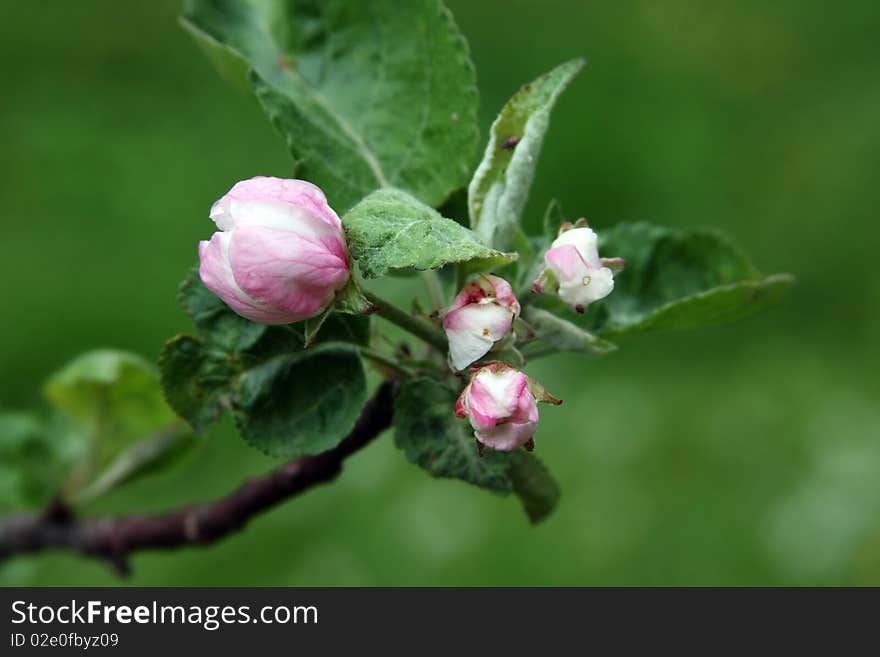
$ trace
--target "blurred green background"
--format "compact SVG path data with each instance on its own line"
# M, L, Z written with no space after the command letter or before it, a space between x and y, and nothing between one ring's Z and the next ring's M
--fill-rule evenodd
M558 105L528 213L535 227L546 200L555 195L570 215L585 215L599 228L621 220L648 220L675 226L717 225L732 234L765 272L792 271L800 280L784 305L731 327L639 338L603 361L561 356L537 362L529 369L567 403L543 412L538 449L564 489L561 507L545 524L530 528L516 502L451 481L432 480L398 454L387 436L349 462L341 479L255 520L247 530L211 548L137 555L131 585L347 585L880 584L880 379L877 375L878 279L869 268L877 259L880 160L880 4L875 2L646 0L598 3L551 0L454 0L451 7L470 42L480 81L483 128L517 86L573 55L587 55L590 64ZM176 22L178 0L55 2L5 3L0 30L0 269L4 286L0 340L0 407L22 408L38 404L44 378L76 354L99 345L130 349L154 359L166 337L190 327L174 300L177 283L196 257L196 242L213 231L206 210L234 181L258 174L289 176L290 158L254 101L226 86ZM142 481L90 507L87 512L154 511L219 495L273 462L245 446L226 421L196 454L170 473ZM3 585L104 585L120 583L102 564L52 553L0 565Z

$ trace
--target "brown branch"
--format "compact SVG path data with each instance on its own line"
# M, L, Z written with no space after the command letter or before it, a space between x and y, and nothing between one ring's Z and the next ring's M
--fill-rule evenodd
M244 527L250 519L316 485L331 481L340 473L344 459L369 443L390 425L394 398L397 386L394 381L385 381L368 403L350 434L335 448L314 456L304 457L285 464L261 477L248 481L230 494L218 500L193 505L156 516L127 515L115 517L76 519L64 505L55 504L42 514L22 514L11 516L0 522L0 561L15 555L38 552L53 548L66 549L108 561L122 576L129 572L127 560L131 553L151 549L173 549L178 547L211 544Z

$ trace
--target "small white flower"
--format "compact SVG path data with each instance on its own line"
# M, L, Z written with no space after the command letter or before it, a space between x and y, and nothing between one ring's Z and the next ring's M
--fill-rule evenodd
M509 283L500 277L489 275L479 275L470 281L454 299L452 305L444 315L443 324L449 343L450 361L455 369L462 370L485 355L496 345L503 342L511 332L512 326L520 311L520 306Z
M592 229L585 225L567 225L562 228L559 235L544 255L546 268L533 287L536 292L542 292L547 284L555 284L559 298L581 314L589 304L608 296L614 288L613 274L623 269L623 261L619 258L600 258L598 251L598 237Z

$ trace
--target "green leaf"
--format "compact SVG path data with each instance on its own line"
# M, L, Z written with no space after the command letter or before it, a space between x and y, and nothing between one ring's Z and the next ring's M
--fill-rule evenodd
M435 269L451 263L467 263L474 270L486 270L501 266L516 259L516 254L508 254L493 250L481 243L473 232L454 221L444 218L432 208L425 205L406 193L398 190L385 189L374 192L349 211L342 219L352 256L357 261L363 275L370 279L398 269Z
M167 401L177 414L186 420L197 434L203 433L218 420L229 403L229 380L235 373L235 367L222 355L208 352L203 341L190 335L177 335L165 344L159 356L159 365L163 390Z
M317 340L317 336L327 319L332 313L332 309L328 308L318 316L303 321L304 343L304 347L308 348L310 346Z
M363 346L369 346L371 335L371 321L369 316L359 315L353 315L343 312L333 312L326 319L319 334L315 340L315 344L337 342L345 342Z
M758 312L778 301L795 279L788 274L762 275L728 237L716 231L704 229L685 231L638 223L618 225L600 234L600 247L603 255L624 257L627 268L615 277L615 290L601 304L591 323L602 336L618 336L652 330L686 329L735 321Z
M177 418L163 398L155 367L134 353L109 350L99 350L83 354L50 378L45 387L45 395L56 408L87 430L92 437L95 457L93 463L95 468L102 468L136 441L177 422Z
M465 41L448 11L439 0L351 2L347 0L263 0L187 0L182 21L223 64L237 80L238 70L230 50L248 63L252 69L251 82L264 109L286 140L297 164L296 175L322 187L336 211L342 213L375 188L390 186L405 189L431 206L439 205L452 191L466 184L477 134L475 74Z
M276 357L243 373L238 381L234 402L234 415L242 435L248 443L273 456L294 457L321 452L334 447L350 432L360 413L366 398L366 380L361 361L355 350L337 345L327 345L303 352Z
M0 510L7 510L44 505L61 487L63 475L59 468L58 450L49 438L45 422L35 416L23 413L3 412L0 416Z
M304 345L305 335L286 327L268 326L252 322L236 314L216 295L203 285L196 267L192 267L182 282L178 296L178 302L192 319L198 330L200 336L178 335L165 344L159 357L160 378L165 397L172 408L189 423L196 433L203 433L219 419L224 411L231 407L231 383L246 366L246 362L258 361L286 351L300 349Z
M316 322L284 326L269 326L253 323L237 315L205 288L194 268L181 286L180 303L195 320L200 336L180 335L166 343L159 360L163 388L168 402L199 433L206 431L225 411L232 410L245 440L269 453L287 456L309 453L325 444L332 447L348 432L363 403L365 381L359 357L350 345L368 345L370 335L370 317L329 312L322 316L319 331L314 331ZM332 389L338 398L318 402L316 397ZM304 351L306 332L310 333L314 345ZM339 363L349 369L340 374ZM284 403L278 408L271 406L283 399Z
M164 469L168 466L178 463L181 457L197 444L194 434L179 426L171 426L137 442L123 452L95 477L93 481L75 496L75 503L80 504L88 503L113 489L117 488L138 478Z
M578 59L563 64L521 88L505 105L491 127L490 136L483 158L469 185L468 198L471 226L485 243L494 248L502 250L508 249L518 228L533 178L544 136L549 126L550 113L558 97L584 65L584 60Z
M578 352L596 356L603 356L616 350L617 346L546 310L529 306L526 310L526 320L535 333L535 340L527 343L522 348L523 355L527 358L533 358L556 351Z
M559 502L560 496L559 486L539 459L529 452L517 451L510 454L510 462L508 473L514 492L519 498L528 517L533 524L539 523L551 514Z
M454 416L455 390L430 378L420 378L405 382L396 401L394 415L395 444L403 450L408 460L424 469L433 477L458 479L503 495L513 492L519 497L531 523L540 522L552 512L560 498L558 486L546 469L534 455L523 450L504 452L488 450L480 458L473 434L467 422Z
M83 354L50 378L45 387L45 396L66 420L54 423L50 435L52 442L63 443L68 454L63 458L69 477L63 493L79 502L91 499L136 478L157 470L160 465L169 465L192 444L192 437L164 399L155 366L133 353L109 350L99 350ZM172 434L175 440L161 438Z
M213 38L207 33L200 30L187 20L181 20L182 25L191 35L220 75L224 79L237 89L246 93L251 93L252 87L250 76L250 67L247 62L239 53Z
M426 470L432 477L461 479L477 486L501 493L510 493L512 486L507 474L509 455L488 449L483 457L479 456L473 435L467 422L454 416L455 392L446 386L428 378L420 378L409 381L404 384L396 401L394 414L395 444L403 450L408 460Z

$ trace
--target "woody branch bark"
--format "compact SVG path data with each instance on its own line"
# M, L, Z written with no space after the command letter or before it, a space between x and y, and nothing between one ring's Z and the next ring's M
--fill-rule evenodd
M390 426L397 383L386 380L367 404L354 428L338 446L320 454L291 461L260 477L248 481L228 495L216 500L192 505L155 516L130 515L79 519L66 506L55 504L42 514L17 514L0 521L0 562L16 555L35 553L50 549L64 549L107 561L123 576L129 573L128 557L133 553L145 550L168 549L214 543L241 529L254 517L318 485L335 479L341 471L345 459L368 444Z

